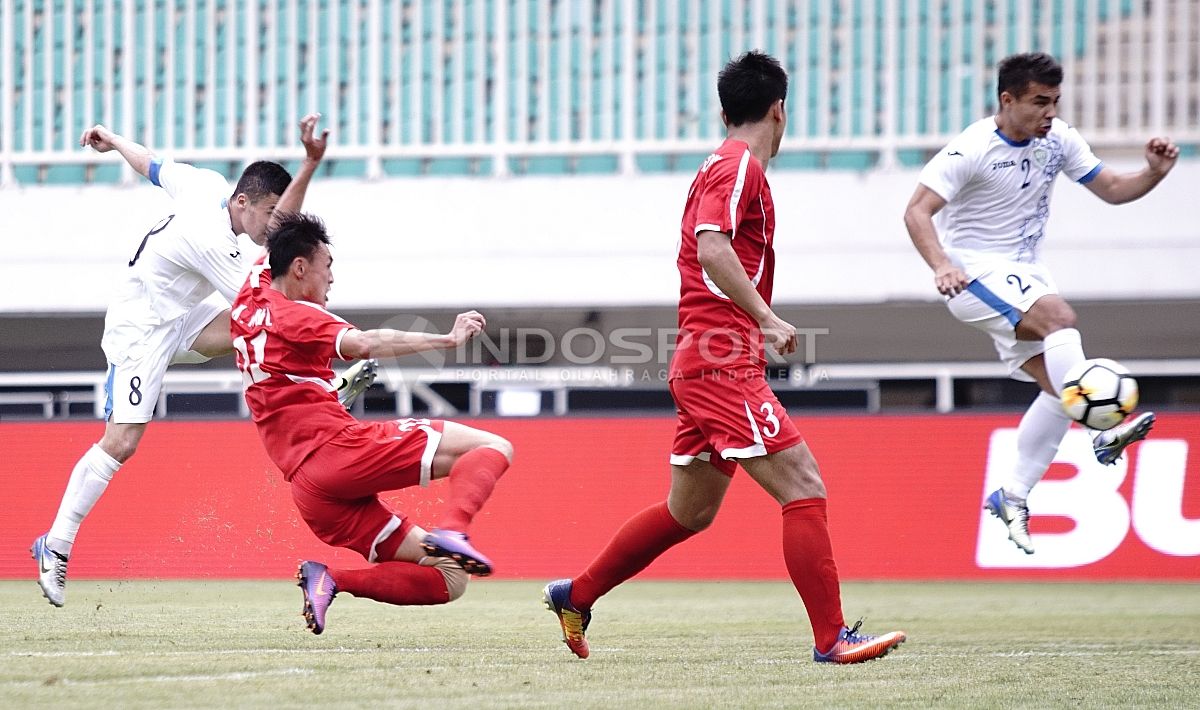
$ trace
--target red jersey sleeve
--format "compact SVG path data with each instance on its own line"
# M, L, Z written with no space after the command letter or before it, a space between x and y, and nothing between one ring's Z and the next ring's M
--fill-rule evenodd
M737 238L737 228L752 200L762 191L763 173L761 166L747 148L739 155L724 156L710 163L704 172L705 176L697 187L695 221L694 232L709 231L719 231Z
M312 353L313 357L327 361L334 358L342 360L349 359L342 355L340 348L343 336L354 327L345 320L316 304L303 301L295 301L298 312L305 315L296 319L288 335L290 341Z

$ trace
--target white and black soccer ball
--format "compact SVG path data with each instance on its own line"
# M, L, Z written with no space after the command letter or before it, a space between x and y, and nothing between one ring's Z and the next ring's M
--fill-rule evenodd
M1093 430L1106 430L1117 426L1136 408L1139 398L1139 391L1137 382L1123 365L1110 359L1088 359L1071 368L1065 376L1060 397L1065 412L1071 419Z

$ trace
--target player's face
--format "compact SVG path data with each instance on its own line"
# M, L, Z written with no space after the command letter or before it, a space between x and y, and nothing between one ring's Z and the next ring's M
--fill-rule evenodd
M241 231L245 232L255 244L261 245L265 243L269 223L280 196L271 194L252 202L244 194L237 197L242 207L241 212Z
M1020 97L1015 97L1005 91L1001 98L1008 118L1006 129L1013 134L1007 137L1019 141L1034 137L1045 137L1050 130L1052 121L1057 115L1057 107L1061 94L1061 88L1049 86L1032 81Z
M331 253L326 245L320 244L312 259L308 260L303 274L299 279L302 293L299 298L322 306L326 305L328 293L334 280L331 269L332 261Z

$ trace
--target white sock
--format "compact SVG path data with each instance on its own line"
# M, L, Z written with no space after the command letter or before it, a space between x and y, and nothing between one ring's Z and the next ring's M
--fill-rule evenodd
M1061 392L1063 381L1070 368L1086 359L1081 344L1081 337L1079 331L1073 328L1067 328L1050 333L1043 339L1044 347L1044 362L1049 379L1056 392Z
M1027 498L1030 491L1042 478L1057 452L1062 439L1070 427L1071 421L1064 412L1058 397L1042 391L1027 410L1018 427L1017 440L1018 461L1012 479L1003 487L1008 497L1021 500Z
M97 445L93 445L80 459L73 470L54 522L47 536L47 544L50 549L65 555L69 555L81 524L105 490L121 463L110 456Z

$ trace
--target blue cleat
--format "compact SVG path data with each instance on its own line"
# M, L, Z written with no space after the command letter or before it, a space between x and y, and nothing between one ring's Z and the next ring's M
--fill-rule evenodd
M813 661L821 663L854 664L881 658L906 641L906 634L902 631L895 631L876 636L857 632L863 622L860 618L852 628L843 627L837 641L829 651L820 653L814 646Z
M308 629L318 636L323 632L325 625L325 614L338 591L335 582L329 574L326 565L313 561L305 561L300 564L296 576L304 597L303 615Z
M440 557L452 559L462 567L467 573L478 576L489 576L493 570L492 562L470 544L468 536L464 533L446 529L434 528L426 534L421 544L426 554L432 557Z
M590 651L585 635L592 615L590 610L579 611L570 603L571 579L561 579L548 583L543 591L543 600L547 608L558 616L563 635L563 641L574 654L580 658L585 659L589 656Z
M65 605L65 593L66 571L68 560L67 556L51 549L47 545L47 535L43 534L35 540L30 549L32 558L38 562L39 572L38 583L46 599L54 606L61 607Z
M1099 432L1093 440L1093 447L1097 460L1103 465L1113 465L1120 457L1126 447L1145 438L1155 423L1155 414L1151 412L1146 412L1132 418L1126 422L1111 429Z

